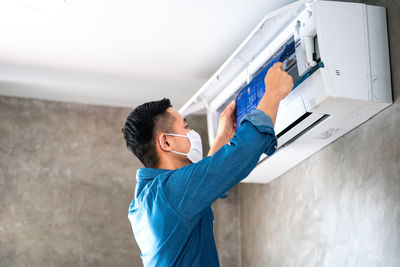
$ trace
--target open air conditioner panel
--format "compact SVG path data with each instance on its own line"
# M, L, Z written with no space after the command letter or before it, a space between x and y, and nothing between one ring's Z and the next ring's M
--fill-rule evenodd
M320 59L318 49L316 49L314 57L319 63L315 68L311 68L308 72L301 76L299 74L296 56L294 36L292 34L285 43L283 43L271 57L267 59L255 73L249 82L242 85L235 91L216 109L215 116L218 117L230 102L234 100L236 101L236 107L235 111L237 128L238 127L244 115L255 109L265 92L265 86L264 79L270 67L277 62L282 62L282 68L292 76L294 84L293 91L318 68L323 65ZM285 122L288 124L292 125L292 123L298 120L296 117L292 122ZM218 127L218 122L214 128L214 136ZM281 121L278 115L277 121L279 125L280 120ZM309 113L305 110L304 111L304 115ZM280 131L275 133L279 135ZM317 40L316 36L313 40Z

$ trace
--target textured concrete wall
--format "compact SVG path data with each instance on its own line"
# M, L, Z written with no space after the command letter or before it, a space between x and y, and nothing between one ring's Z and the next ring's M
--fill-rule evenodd
M214 222L214 233L221 267L229 267L242 266L241 247L240 216L239 187L235 185L228 193L228 197L224 199L218 199L213 205L213 209L215 217Z
M141 266L140 253L134 240L127 216L129 204L134 194L135 174L139 163L126 148L122 138L121 127L131 110L17 98L0 97L0 266Z
M241 229L242 266L360 266L364 267L381 266L390 267L400 266L400 49L400 37L398 29L400 22L400 1L367 1L368 4L384 5L387 9L391 59L392 81L395 104L300 164L269 184L239 184Z

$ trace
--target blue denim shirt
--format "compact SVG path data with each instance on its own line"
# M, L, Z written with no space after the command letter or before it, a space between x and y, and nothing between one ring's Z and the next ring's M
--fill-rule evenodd
M259 110L255 110L244 117L239 128L231 140L229 145L224 145L213 155L179 169L173 170L145 168L137 170L137 182L134 199L130 205L128 217L131 223L134 235L141 251L141 256L144 266L205 266L209 267L220 266L213 233L213 225L214 215L211 208L211 204L247 176L255 168L262 153L270 155L275 152L277 142L271 118Z

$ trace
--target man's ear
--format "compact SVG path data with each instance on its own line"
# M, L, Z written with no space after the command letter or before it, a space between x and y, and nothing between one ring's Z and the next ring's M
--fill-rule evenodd
M167 139L167 135L165 134L160 133L158 137L158 141L160 146L163 151L171 151L172 149L171 145L170 144Z

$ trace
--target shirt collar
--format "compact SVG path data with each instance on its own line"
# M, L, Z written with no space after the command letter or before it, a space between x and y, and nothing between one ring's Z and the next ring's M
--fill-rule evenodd
M172 170L165 169L147 168L141 168L137 170L136 180L154 179L157 176L161 174Z

